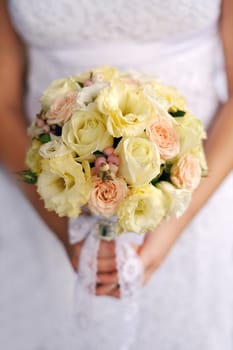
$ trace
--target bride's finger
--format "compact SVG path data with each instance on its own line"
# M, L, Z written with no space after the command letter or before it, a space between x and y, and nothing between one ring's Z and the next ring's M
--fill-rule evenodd
M115 283L113 284L105 285L101 285L97 286L96 291L96 295L99 296L105 296L103 295L110 296L118 297L120 296L119 285Z
M103 241L103 239L100 243L98 254L98 257L102 258L106 258L115 257L115 243L113 241L109 242Z
M108 296L117 297L115 298L120 298L120 288L118 287L116 288L111 291L110 292L108 295Z
M101 273L115 272L117 270L116 266L116 262L115 258L108 258L104 259L97 259L97 272L98 274Z
M113 272L111 273L98 273L97 276L97 282L101 284L117 284L118 282L118 274L117 272Z

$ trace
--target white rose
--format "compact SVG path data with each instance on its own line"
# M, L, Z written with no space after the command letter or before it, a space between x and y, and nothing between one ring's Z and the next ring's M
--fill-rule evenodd
M101 90L108 86L110 84L103 82L98 82L86 87L84 87L78 92L76 100L78 105L81 109L85 109L87 105L95 100Z
M59 157L63 156L72 152L72 150L65 145L62 141L61 139L55 139L46 143L41 146L39 152L42 158L50 158Z

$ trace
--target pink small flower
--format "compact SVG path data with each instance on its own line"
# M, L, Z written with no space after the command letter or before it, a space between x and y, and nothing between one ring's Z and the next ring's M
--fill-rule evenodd
M109 156L115 152L113 151L115 151L113 147L108 147L104 149L103 152L106 156Z
M111 163L110 165L109 163L109 166L111 174L112 174L116 175L118 171L119 167L116 165Z
M191 154L186 154L179 159L178 162L173 165L171 169L171 180L174 185L178 188L182 189L186 189L192 191L197 188L200 182L201 178L201 169L199 160L193 155Z
M118 165L120 164L120 160L119 156L115 155L116 154L112 154L108 156L107 160L109 164L113 164Z
M95 161L95 166L97 169L98 170L101 166L102 165L107 163L105 162L107 162L105 157L97 157Z
M43 129L46 133L50 132L50 128L49 125L45 125L44 124Z
M127 184L124 180L120 178L116 178L113 180L103 180L96 176L93 176L93 189L90 196L88 204L88 208L96 215L100 215L106 217L110 217L116 214L119 204L126 196L128 192Z
M45 121L39 118L37 118L36 121L36 126L40 128L43 128L45 124Z

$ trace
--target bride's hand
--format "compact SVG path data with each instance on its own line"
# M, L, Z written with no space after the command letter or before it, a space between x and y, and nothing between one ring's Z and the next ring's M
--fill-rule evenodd
M115 242L113 241L108 242L101 240L97 260L97 280L96 295L100 296L105 295L116 297L120 297L120 293L118 281L118 274L117 272L116 261Z
M175 218L169 221L165 221L154 231L146 234L144 242L137 252L143 264L144 270L144 285L148 282L150 278L163 261L179 235L181 231L181 226ZM108 242L101 239L97 259L97 276L96 295L100 296L104 295L120 298L120 292L117 269L116 262L115 242L113 241ZM77 272L82 245L84 241L71 245L69 251L69 256L73 267ZM135 246L135 250L137 250Z
M101 240L100 243L97 259L97 278L96 295L106 295L110 296L119 297L120 293L118 285L118 277L116 263L115 245L114 241L109 242ZM83 245L84 241L82 241L69 246L68 253L72 265L75 271L77 271L80 257L81 250Z
M177 239L181 233L184 225L183 224L182 219L176 219L175 217L167 221L162 222L153 232L146 233L143 245L139 249L138 254L143 264L144 268L144 285L149 281L152 276L162 263Z

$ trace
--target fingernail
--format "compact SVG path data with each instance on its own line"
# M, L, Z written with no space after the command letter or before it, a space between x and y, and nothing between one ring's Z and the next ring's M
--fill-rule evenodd
M117 285L115 284L111 284L113 285L110 285L108 289L109 291L115 289Z

